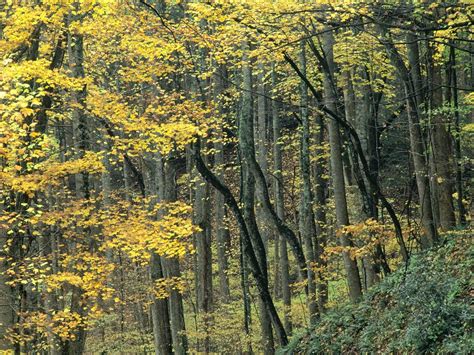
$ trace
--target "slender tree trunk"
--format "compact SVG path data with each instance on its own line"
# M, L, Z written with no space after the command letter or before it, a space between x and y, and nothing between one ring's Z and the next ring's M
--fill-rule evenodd
M456 53L454 48L450 46L450 72L451 72L449 85L451 86L452 94L451 96L455 119L455 134L454 145L456 161L456 190L457 194L456 203L459 215L458 220L460 225L466 225L466 212L463 201L464 195L464 191L462 183L462 174L461 151L461 141L460 118L458 100L457 78L456 59ZM474 58L471 54L471 59Z
M167 298L157 298L152 296L151 313L151 317L153 329L154 345L156 355L166 355L172 353L172 341L170 324L169 307ZM150 173L147 179L145 179L145 186L150 186L145 190L157 196L157 202L164 201L164 193L165 187L163 162L160 156L158 155L150 160ZM153 283L164 278L162 262L160 256L156 254L152 254L150 268L150 276Z
M211 212L209 186L207 182L198 175L196 180L195 187L194 206L193 210L194 214L194 224L200 228L200 231L195 234L196 246L197 265L195 274L197 289L197 305L198 311L202 312L205 329L203 330L207 335L209 331L209 319L213 304L212 281L212 263L210 214ZM210 352L210 341L209 336L205 337L203 346L206 353Z
M227 214L224 196L217 190L214 197L215 203L215 216L217 251L217 255L219 278L219 287L222 300L226 303L230 301L230 293L228 273L228 255L230 248L230 234L229 230L224 222L226 220ZM217 176L223 181L224 176L223 170L224 162L224 157L223 146L220 142L214 144L216 150L215 157L215 164L218 170Z
M253 247L255 243L260 245L259 249L264 250L260 235L254 233L257 232L247 225L239 205L229 188L220 181L207 167L202 159L200 152L200 143L199 140L193 145L193 155L196 162L196 166L201 175L219 191L224 195L226 203L229 207L237 221L242 238L242 245L245 252L246 260L253 275L261 298L264 303L269 314L274 328L279 341L280 345L285 346L288 342L287 335L279 317L269 291L268 286L268 280L260 267L259 262ZM251 112L246 114L251 119Z
M434 60L431 56L430 66L432 77L431 107L432 121L431 129L432 135L433 152L432 156L435 170L434 178L433 182L436 188L437 193L439 220L439 224L443 230L448 230L455 226L455 218L452 194L454 190L453 186L452 161L452 149L451 138L447 130L447 125L443 113L438 111L443 107L442 86L442 81L440 68L434 64Z
M8 329L13 325L14 313L14 295L10 287L7 283L9 279L6 273L8 266L8 261L5 254L7 239L6 228L0 228L0 305L0 351L13 350L13 345L7 340L5 338ZM3 216L5 209L3 201L0 204L0 210Z
M436 194L432 194L428 172L429 173L428 165L426 158L422 132L420 124L420 118L421 116L419 108L421 104L426 103L425 89L422 78L421 71L418 41L416 35L407 31L407 52L409 67L409 73L406 73L406 68L403 63L396 59L397 53L392 51L391 60L399 63L396 67L401 75L405 88L405 93L407 97L407 112L409 120L410 142L415 170L420 204L420 212L424 227L424 234L421 241L423 247L427 247L433 243L437 237L436 234L436 225L438 209L434 208L438 203Z
M217 254L218 271L219 275L219 284L220 296L225 303L230 302L230 293L228 273L228 255L230 248L230 234L228 228L224 222L227 216L224 196L217 190L214 197L215 205L215 220L216 232ZM219 65L214 76L214 99L218 104L218 110L224 121L226 112L223 103L223 99L222 95L225 88L224 79L226 71L224 66ZM224 146L223 142L224 136L223 130L219 129L217 133L217 139L214 143L215 152L214 157L214 163L217 177L223 181L224 179L224 169L225 165L224 156Z
M349 219L348 215L342 159L341 139L339 129L339 123L330 118L328 126L330 146L330 152L331 172L336 210L336 223L338 228L349 225ZM333 58L333 50L334 40L332 32L327 31L323 36L323 43L325 55L328 66L328 71L324 77L325 102L327 107L334 112L337 112L337 99L334 85L334 77L335 69ZM356 302L362 297L362 292L357 261L351 257L348 251L343 251L343 257L347 278L349 290L349 295L352 302ZM341 232L340 241L341 245L345 248L352 247L353 243L350 239L350 235Z
M251 334L251 310L250 301L249 282L245 251L244 248L244 236L240 232L240 271L242 294L243 301L244 321L244 328L247 339L247 345L245 353L252 354L252 346L250 334Z
M267 256L264 238L256 222L255 209L255 179L249 167L247 150L251 149L255 157L253 111L252 98L250 92L243 95L242 104L242 112L239 124L239 138L241 154L244 158L242 167L243 171L243 191L242 193L244 213L244 218L253 238L252 244L256 254L258 262L266 283L268 286ZM262 336L262 347L267 354L272 353L274 349L272 328L270 319L265 307L263 299L259 297L259 310L260 324ZM252 88L252 74L249 66L244 66L243 75L244 84L246 88ZM261 114L264 114L264 110L260 106ZM258 196L262 194L262 190L258 190ZM263 216L259 213L260 221ZM263 160L262 155L259 159Z
M375 122L371 122L371 118L370 109L364 110L367 116L357 120L356 114L355 95L352 83L352 77L348 71L344 71L342 75L344 79L343 93L344 99L345 117L348 122L356 123L356 130L362 134L362 137L368 137L363 140L367 143L367 147L374 142L370 140L368 132L376 130L370 126L375 126ZM363 209L366 218L372 218L377 219L376 204L374 199L376 197L373 191L367 191L366 183L360 170L358 157L352 146L348 150L353 158L353 173L361 194ZM379 279L375 272L376 268L370 254L362 258L362 265L364 269L364 288L367 289ZM372 178L376 179L373 163L369 157L369 165ZM357 127L361 125L363 127Z
M275 98L272 101L273 137L273 152L274 184L275 206L278 217L283 221L285 220L284 205L283 171L281 145L279 140L281 135L281 127L278 104ZM288 258L287 243L285 239L279 237L277 232L275 240L276 249L275 256L276 260L275 273L280 275L281 294L284 306L284 322L287 333L291 333L292 329L291 316L291 293L289 285L289 263ZM273 67L272 74L272 85L274 89L277 84L277 74ZM277 279L275 275L275 285L278 286ZM277 253L279 247L279 257L277 258Z
M239 126L239 142L241 149L243 159L248 166L255 179L259 194L259 201L262 205L262 209L266 218L275 230L283 237L287 240L291 247L300 270L306 270L306 263L304 254L300 243L294 232L278 217L271 202L268 188L266 180L260 166L256 160L255 155L255 150L253 134L253 120L251 99L252 85L251 76L246 82L245 76L246 66L244 66L244 90L242 104L242 112L246 112L244 102L250 110L249 117L252 121L249 123L243 120L248 126ZM241 117L247 118L247 113ZM302 274L306 277L306 273Z
M313 240L316 236L316 229L312 204L313 202L313 195L311 187L309 152L309 144L310 132L308 110L308 89L306 83L300 81L300 113L302 124L302 129L300 141L300 164L302 179L302 193L300 211L300 228L306 250L308 294L307 299L310 322L313 325L317 319L317 306L316 293L315 274L313 268L316 261L314 253ZM303 41L300 47L300 67L304 76L306 76L306 62L305 43Z
M242 97L242 112L239 124L239 147L243 159L244 177L244 187L243 198L244 207L247 212L246 222L252 238L252 244L255 251L265 285L268 289L268 282L267 263L265 247L260 235L254 218L252 218L253 210L253 197L250 192L244 188L252 189L253 181L260 179L258 186L259 197L263 200L268 198L268 191L264 176L255 159L255 154L252 99L251 93L252 87L252 75L250 66L247 62L246 52L247 46L243 46L244 51L243 80L244 91ZM273 349L273 338L270 324L268 317L274 317L271 320L279 338L280 342L285 342L286 334L279 318L277 314L268 314L261 309L262 340L267 344L264 348ZM262 302L269 312L267 301L260 294ZM257 176L257 168L259 176Z
M318 304L319 312L322 313L325 311L326 305L328 298L328 283L325 274L327 266L327 262L324 253L327 244L326 207L327 183L325 176L325 166L327 166L327 162L324 157L325 153L323 146L325 142L324 129L325 124L321 115L317 115L317 130L315 139L316 145L316 149L315 153L316 157L316 162L314 168L315 183L316 183L315 189L316 207L315 212L317 240L316 243L316 257L317 265L320 270L318 273L317 289L318 293Z
M256 109L257 117L255 128L256 136L256 155L257 161L267 182L269 181L268 176L267 148L266 144L267 142L266 101L265 94L266 96L266 91L264 79L265 73L265 67L262 63L258 63L257 68L257 73L256 77L257 81L257 99L256 101L257 105ZM268 243L269 235L267 223L266 223L264 211L262 211L263 206L257 205L257 216L263 241L267 255L268 253ZM258 194L260 195L263 193L259 191Z
M89 148L90 140L89 123L85 111L86 88L85 87L73 94L77 106L72 113L74 144L76 150L79 157L82 157ZM83 35L74 35L69 37L69 56L72 73L75 78L84 78L84 71L83 64L84 60ZM86 336L86 330L82 327L77 330L75 339L67 341L64 343L63 353L72 354L80 354L84 351ZM84 199L90 199L90 181L88 173L80 173L75 175L75 181L76 197ZM74 288L71 298L71 311L83 316L84 312L81 300L83 291L79 288ZM81 233L89 233L82 229Z
M257 67L257 104L256 116L257 118L255 128L257 138L256 143L256 153L257 159L267 182L268 180L268 174L267 151L266 143L267 139L266 134L267 128L266 117L265 90L264 75L265 68L263 64L259 63ZM272 354L274 350L273 336L270 318L261 299L259 299L260 318L262 330L263 349L266 354ZM261 264L262 269L268 270L268 248L269 232L264 212L261 206L257 204L256 208L257 216L257 220L259 223L259 229L262 239L265 251L265 265ZM259 190L257 196L261 196L262 192ZM269 280L268 272L267 277Z
M259 234L254 211L255 182L253 177L248 168L244 164L243 169L243 195L242 193L244 210L243 216L249 227L249 229L253 231L252 234ZM271 322L263 300L260 297L258 302L260 323L262 338L262 348L265 354L272 354L274 350L273 336ZM256 251L258 258L259 265L268 283L268 275L266 269L266 257L263 243L259 243L254 241L253 246Z
M185 326L182 294L177 290L171 290L170 295L168 300L171 332L173 347L173 352L176 354L183 354L187 353L187 338L185 333ZM177 198L176 193L176 163L174 157L169 157L164 164L164 201L171 202L176 201ZM177 258L170 258L162 257L161 260L163 268L163 273L166 278L180 278L181 276L179 261Z

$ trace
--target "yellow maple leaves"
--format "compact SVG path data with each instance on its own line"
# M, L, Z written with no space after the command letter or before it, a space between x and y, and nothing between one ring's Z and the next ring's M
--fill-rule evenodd
M153 286L153 292L155 297L159 299L163 299L168 297L172 291L176 291L182 293L186 290L186 283L182 278L178 277L171 277L169 278L165 278L156 280Z
M360 223L342 227L336 233L337 235L344 234L348 234L355 245L351 247L336 246L334 247L326 247L326 253L331 254L338 254L342 252L348 252L352 258L357 258L369 255L373 252L376 245L394 238L395 234L391 228L373 219L368 219Z
M102 248L109 248L123 251L133 260L143 263L148 263L152 252L153 253L169 257L182 257L187 253L193 251L189 238L199 229L191 223L190 207L180 202L156 205L151 211L138 207L132 208L125 200L114 204L100 217L103 221L105 241ZM157 218L159 213L161 217Z

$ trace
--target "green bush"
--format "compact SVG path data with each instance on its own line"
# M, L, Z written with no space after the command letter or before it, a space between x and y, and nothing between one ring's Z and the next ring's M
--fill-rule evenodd
M308 354L331 353L337 354L358 353L472 353L474 349L472 330L474 319L470 303L470 294L472 290L471 273L474 259L470 236L464 232L448 237L444 245L430 251L418 254L412 257L408 266L398 270L369 291L358 305L345 304L328 312L310 332L297 335L287 347L279 351L283 354Z

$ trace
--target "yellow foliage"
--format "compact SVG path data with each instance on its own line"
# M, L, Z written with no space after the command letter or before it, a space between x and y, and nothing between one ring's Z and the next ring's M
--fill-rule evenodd
M336 235L345 234L350 236L355 246L351 247L335 246L337 247L329 247L325 250L327 254L338 254L344 252L348 252L352 258L357 258L369 255L373 252L375 246L394 238L395 234L393 230L385 225L373 219L368 219L360 223L346 226L336 231Z

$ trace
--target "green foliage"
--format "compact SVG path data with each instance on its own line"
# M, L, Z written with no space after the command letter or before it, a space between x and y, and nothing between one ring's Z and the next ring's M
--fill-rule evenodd
M280 350L280 354L307 353L436 353L470 353L474 348L474 340L470 334L474 320L474 315L469 305L471 277L470 272L474 263L474 249L470 240L472 232L465 231L449 235L444 245L430 251L413 256L407 268L402 267L367 293L358 305L346 304L328 312L311 332L296 336L287 348Z

